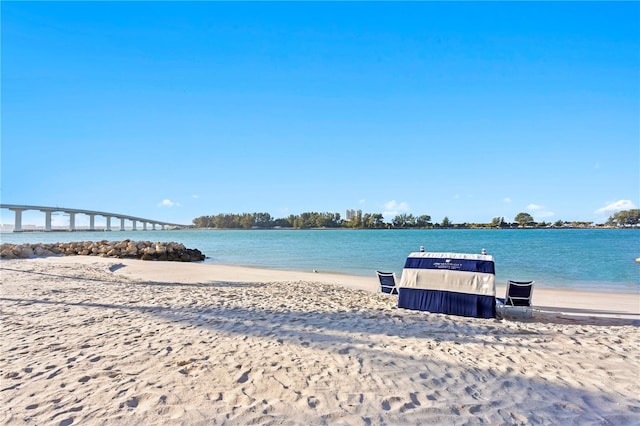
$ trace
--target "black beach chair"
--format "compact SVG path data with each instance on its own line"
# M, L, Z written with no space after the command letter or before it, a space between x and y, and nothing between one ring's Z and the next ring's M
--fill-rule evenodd
M532 297L534 281L516 281L508 280L506 290L506 294L505 299L497 299L497 303L496 307L498 312L502 314L502 316L508 315L511 313L519 313L529 317L533 316L532 307Z
M521 282L509 280L507 284L505 303L505 305L531 307L532 295L534 281Z
M398 294L398 289L396 285L395 273L390 273L386 272L376 271L378 277L381 285L381 292L388 294Z

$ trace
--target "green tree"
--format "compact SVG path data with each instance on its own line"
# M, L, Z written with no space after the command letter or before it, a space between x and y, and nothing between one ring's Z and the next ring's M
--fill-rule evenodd
M265 228L274 226L273 225L273 221L270 214L265 212L263 213L255 213L253 214L254 218L253 223L257 226Z
M244 213L240 216L239 220L240 226L244 229L250 229L253 227L254 223L254 216L248 213Z
M617 224L620 226L631 226L640 224L640 209L630 209L632 210L621 211L615 214L608 219L608 224Z
M427 227L431 225L431 216L427 215L420 215L416 220L416 225L419 227L423 228Z
M452 226L452 224L448 217L446 216L445 216L441 223L441 226L445 228L448 228Z
M272 221L274 227L289 228L293 227L292 222L288 219L290 218L279 218Z
M535 221L534 220L533 218L530 214L525 212L520 212L522 213L518 213L514 219L514 221L518 223L519 225L523 227Z
M362 216L362 220L361 227L363 228L367 228L367 229L372 227L371 225L373 220L372 219L372 215L369 213L364 213Z
M494 227L503 227L505 226L505 222L504 217L495 217L492 219L491 226Z
M371 223L369 226L373 228L385 228L384 217L381 213L376 213L371 215Z
M193 223L196 228L211 228L215 227L214 221L213 220L213 216L202 216L197 218L193 219Z
M393 219L392 223L394 227L399 228L403 228L414 227L416 223L416 221L415 217L411 214L407 214L403 213L403 214L398 215Z

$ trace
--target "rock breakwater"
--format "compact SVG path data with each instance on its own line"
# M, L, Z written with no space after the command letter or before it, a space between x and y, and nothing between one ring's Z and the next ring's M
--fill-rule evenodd
M83 255L120 258L129 258L145 260L170 261L180 261L184 262L201 261L205 259L205 255L197 249L186 248L183 244L175 242L158 242L125 240L121 241L111 241L103 240L101 241L65 242L51 243L15 244L3 243L0 247L0 257L7 259L21 259L52 256L68 256Z

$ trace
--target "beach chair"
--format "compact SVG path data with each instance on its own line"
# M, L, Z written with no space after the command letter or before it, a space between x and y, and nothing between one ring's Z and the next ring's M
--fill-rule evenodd
M508 280L506 290L505 299L497 299L496 308L498 312L502 314L502 316L509 316L512 314L520 316L533 317L532 302L532 297L534 281L518 281Z
M398 294L398 289L396 285L395 273L390 273L386 272L376 271L378 277L381 285L381 292L388 294Z

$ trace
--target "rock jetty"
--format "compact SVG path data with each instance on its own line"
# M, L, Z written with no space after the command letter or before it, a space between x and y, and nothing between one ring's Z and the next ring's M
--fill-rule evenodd
M169 261L180 261L184 262L201 261L205 259L205 255L197 249L188 249L183 244L175 242L125 241L111 241L103 240L101 241L66 242L52 243L20 244L3 243L0 247L0 257L7 259L21 259L52 256L68 256L83 255L120 258L128 258L146 260Z

